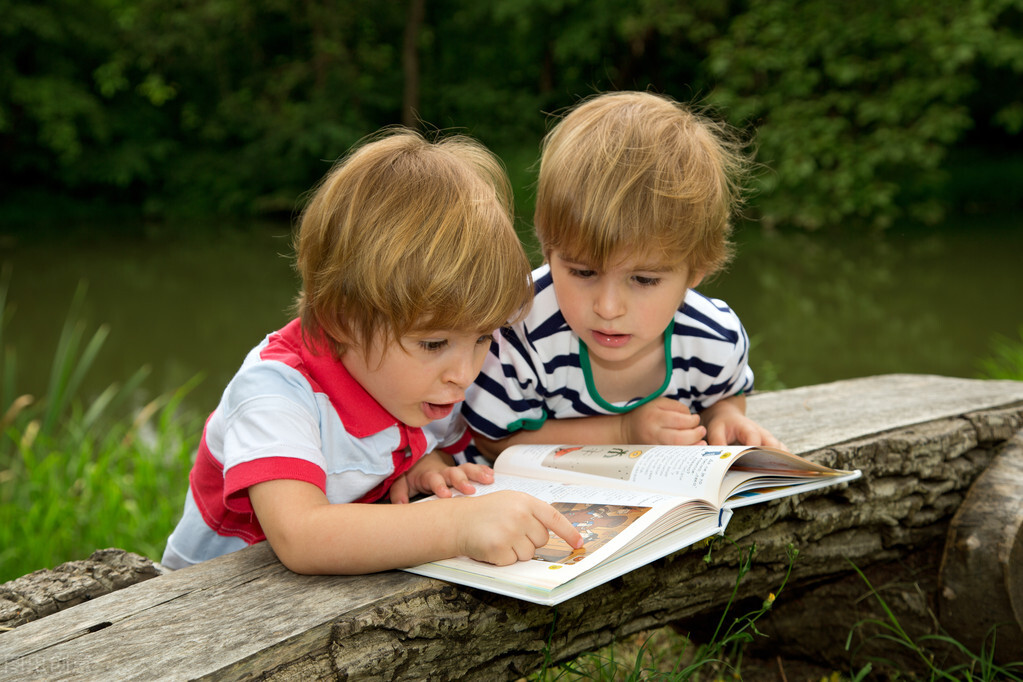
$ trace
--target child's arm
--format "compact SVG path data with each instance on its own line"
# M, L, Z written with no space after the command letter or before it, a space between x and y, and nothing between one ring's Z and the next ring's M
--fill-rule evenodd
M784 448L783 444L766 429L753 420L746 416L746 400L744 395L740 394L720 400L707 408L700 414L701 422L706 426L707 442L713 445L723 445L738 444L754 446L767 446Z
M638 444L693 445L705 443L706 429L701 423L700 416L691 414L687 406L676 400L662 396L622 415L607 415L562 419L547 419L538 430L520 430L501 440L491 440L474 433L474 441L478 449L492 461L506 447L516 444L549 444L568 443L591 444Z
M505 491L481 496L434 500L411 504L331 504L318 486L302 481L282 479L260 483L248 489L252 506L272 548L284 565L293 571L305 574L360 574L411 566L430 561L463 555L500 566L531 558L537 548L547 543L550 529L574 548L582 546L582 538L568 520L550 505L524 493Z

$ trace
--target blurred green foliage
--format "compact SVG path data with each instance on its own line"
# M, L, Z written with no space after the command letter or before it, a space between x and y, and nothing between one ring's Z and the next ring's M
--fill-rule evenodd
M991 354L980 361L981 370L980 374L981 378L992 379L1003 379L1019 381L1023 381L1023 325L1019 325L1018 334L1018 340L998 334L994 335L990 343L991 349Z
M82 385L107 338L106 325L91 331L84 317L85 285L78 288L60 333L47 387L36 394L24 393L18 378L19 356L5 336L16 310L7 301L10 273L6 270L0 273L0 344L4 349L0 377L0 583L69 560L87 557L94 549L115 546L156 558L160 557L164 541L178 519L185 491L180 482L186 481L202 424L200 415L180 410L182 399L198 382L197 376L177 390L139 405L140 387L149 369L142 367L123 383L111 383L96 396L87 396Z
M982 70L1008 67L1003 99L992 117L1007 124L1020 104L1020 80L1023 64L1023 37L1020 33L1019 4L1010 1L892 0L882 3L836 3L825 0L780 0L753 4L710 49L707 66L718 79L714 97L738 117L758 122L761 160L772 170L763 180L762 211L766 219L816 228L852 219L884 226L907 211L910 217L932 222L942 217L937 195L924 193L899 206L914 184L939 184L936 176L948 148L976 123L975 116L987 113L970 109ZM1018 123L1007 127L1018 133Z
M751 214L766 223L815 227L847 224L884 226L901 217L936 221L944 210L942 170L948 150L968 137L1018 150L1023 116L1023 0L893 0L883 3L835 3L824 0L751 0L747 2L644 0L424 0L423 22L409 24L413 3L240 0L0 0L0 138L3 211L38 202L38 196L58 195L79 201L138 206L149 216L220 213L242 215L291 213L332 162L360 138L385 125L399 123L409 109L430 127L461 129L499 150L536 150L549 115L598 90L652 88L684 101L700 101L741 128L754 131L762 165ZM417 84L414 101L402 96L407 83ZM408 28L415 58L403 53Z

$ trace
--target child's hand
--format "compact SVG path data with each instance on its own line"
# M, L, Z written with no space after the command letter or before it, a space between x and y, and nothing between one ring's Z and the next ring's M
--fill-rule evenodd
M708 421L707 432L707 442L712 445L729 445L738 444L752 446L767 446L785 449L784 445L767 430L745 415L721 415Z
M420 494L433 494L440 498L448 498L452 496L451 488L470 496L476 489L470 482L493 483L493 472L490 467L478 464L468 463L455 466L450 456L438 451L433 451L423 457L404 475L395 480L389 491L390 502L394 504L407 504L411 497Z
M705 444L707 432L698 415L691 414L689 407L674 399L663 397L649 402L642 406L623 415L622 434L624 444L695 445Z
M785 449L784 445L766 429L745 415L745 399L739 395L722 400L708 408L700 415L707 428L707 443L713 445L732 445L765 446Z
M462 499L473 507L470 513L461 512L456 519L457 545L459 553L477 560L499 565L505 565L532 558L537 548L544 546L548 541L552 532L563 539L575 550L583 545L582 537L575 527L551 505L525 493L513 491L500 491L476 497Z

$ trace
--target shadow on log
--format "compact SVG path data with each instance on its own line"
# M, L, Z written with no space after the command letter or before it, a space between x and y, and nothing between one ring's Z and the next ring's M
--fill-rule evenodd
M706 549L693 548L673 554L551 609L396 571L364 576L300 576L287 571L264 544L98 597L0 635L0 676L24 679L238 679L299 680L369 678L396 679L515 679L540 667L547 646L552 660L565 660L640 631L675 623L688 625L697 639L710 633L700 625L717 618L732 592L743 550L756 543L755 563L740 586L740 595L757 603L779 586L788 567L787 547L800 549L789 587L771 615L772 647L803 646L811 657L841 650L856 615L841 605L864 604L865 586L851 568L850 561L886 586L885 567L896 566L918 579L904 590L906 601L920 601L926 627L934 631L938 566L952 519L968 491L1005 443L1023 427L1023 383L908 375L887 375L750 396L749 411L795 451L833 467L863 469L864 477L854 483L738 510L727 530L730 542L719 542L705 562ZM809 619L818 624L804 629L792 625ZM831 588L831 602L819 597Z

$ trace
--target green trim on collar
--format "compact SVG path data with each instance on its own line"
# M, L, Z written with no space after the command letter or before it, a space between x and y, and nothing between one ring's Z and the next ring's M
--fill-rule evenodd
M583 372L588 393L593 400L602 408L617 414L626 413L641 406L662 395L670 382L672 370L671 348L670 344L674 323L673 318L663 333L664 346L665 376L662 385L654 392L636 403L625 406L616 406L605 400L599 393L595 385L592 373L592 369L587 346L579 338L579 345L580 365Z
M535 419L531 419L525 418L514 421L505 427L505 429L509 435L517 431L522 430L535 431L541 428L547 419L546 411L543 417Z

